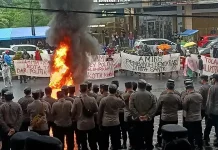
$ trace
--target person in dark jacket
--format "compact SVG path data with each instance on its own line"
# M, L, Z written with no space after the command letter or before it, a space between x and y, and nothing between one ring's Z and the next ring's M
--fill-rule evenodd
M198 55L198 66L199 72L199 76L202 76L203 72L203 60L201 59L201 55Z

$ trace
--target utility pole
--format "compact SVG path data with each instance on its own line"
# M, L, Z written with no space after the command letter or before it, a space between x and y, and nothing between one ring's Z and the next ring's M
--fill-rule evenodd
M31 22L31 27L32 35L35 36L35 32L34 19L34 13L32 9L32 6L33 0L30 0L30 8Z

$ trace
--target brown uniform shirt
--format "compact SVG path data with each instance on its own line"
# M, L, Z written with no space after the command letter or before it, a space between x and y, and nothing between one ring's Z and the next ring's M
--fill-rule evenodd
M76 98L73 104L72 113L72 117L76 119L77 123L77 126L78 130L90 130L96 127L95 126L94 116L89 118L84 115L83 112L83 106L81 100L82 97L82 99L84 104L87 109L92 110L93 114L94 113L98 112L98 108L96 100L92 97L90 97L86 94L81 94L80 96L81 98Z
M45 96L43 99L43 101L48 103L51 105L49 107L51 113L51 109L54 103L58 101L50 96ZM52 113L48 114L47 118L49 122L53 122L54 120L52 115L50 114Z
M30 117L31 122L33 118L37 115L43 113L45 114L43 118L44 120L44 122L38 130L41 131L49 130L48 129L47 116L50 112L49 111L48 105L45 103L39 100L35 100L30 104L28 105L27 110L28 113Z
M72 106L73 104L69 101L64 100L66 99L61 99L59 100L53 104L52 109L52 115L54 118L54 122L57 126L64 127L68 127L72 125Z
M27 106L35 100L30 96L25 96L23 97L22 98L18 100L18 102L21 106L23 113L23 121L25 122L29 122L30 120L29 114L27 112Z
M65 100L70 101L73 105L74 101L74 98L67 96L65 96Z
M203 97L202 106L202 110L205 110L206 109L206 105L208 96L208 92L210 88L210 85L209 84L205 84L201 86L199 90L199 92L202 96Z
M87 94L89 97L95 97L93 98L97 99L98 95L95 93L89 91Z
M106 97L110 94L108 92L106 93L104 93L98 96L97 99L97 104L99 105L101 100L105 97Z
M136 92L132 94L131 93L130 99L129 106L131 113L132 114L134 118L138 118L138 117L146 115L152 119L155 115L156 111L156 101L153 95L149 92L145 90L140 90Z
M124 121L127 122L128 121L128 117L132 116L131 115L131 113L129 109L129 99L131 94L135 92L133 91L130 91L123 93L122 96L123 97L125 102L124 113Z
M201 106L203 99L203 98L199 93L192 91L194 92L192 92L185 96L183 103L183 109L186 113L185 117L185 121L189 121L191 122L196 121L200 121L202 119L201 116Z
M119 119L119 109L125 107L125 102L122 100L116 97L115 95L109 94L108 96L103 98L100 103L99 110L99 124L103 126L116 126L120 124Z
M179 93L177 90L174 90L174 93L180 96L181 97L180 91ZM159 95L163 95L168 93L167 92L169 91L165 90Z
M9 101L11 102L6 102L0 106L0 125L1 125L4 132L8 132L12 127L13 129L14 127L15 131L19 131L20 127L22 123L23 115L22 109L20 105L21 104L15 103L17 102Z
M178 113L177 113L182 107L182 103L180 97L176 94L172 92L170 92L166 94L160 96L158 101L157 110L159 112L161 112L161 120L166 121L178 121Z

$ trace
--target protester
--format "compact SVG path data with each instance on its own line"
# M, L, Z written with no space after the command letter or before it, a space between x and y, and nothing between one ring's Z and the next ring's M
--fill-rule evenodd
M125 104L124 101L116 97L117 90L117 86L113 84L112 83L109 87L109 92L110 94L102 99L100 102L99 111L99 125L103 135L102 138L103 143L101 144L105 147L101 150L105 150L109 148L109 135L111 138L111 143L114 150L118 150L121 149L121 144L120 137L121 137L120 133L119 110L120 108L124 108Z
M201 55L198 55L198 64L199 74L197 75L202 76L203 72L203 60L201 59Z
M40 55L40 50L38 48L35 52L35 60L40 60L38 61L42 60L41 53Z
M21 131L28 131L28 127L30 126L30 117L28 113L27 112L27 106L35 100L31 97L31 89L32 88L28 87L24 89L24 92L25 96L19 99L18 102L21 106L23 113L23 117L22 124L20 130Z
M188 139L193 149L195 148L195 144L196 145L198 149L202 149L203 144L202 137L202 130L201 119L202 121L201 112L201 107L203 99L203 97L197 92L195 92L193 84L190 84L186 86L186 88L188 95L185 96L183 103L183 110L185 111L186 115L185 117L186 125L185 127L188 129Z
M24 50L22 55L22 59L27 60L31 58L29 52L28 54L26 50ZM28 78L24 75L21 75L20 78L20 82L21 84L24 80L24 83L27 83L26 79Z
M57 137L63 144L63 150L64 150L64 138L66 135L67 146L67 150L73 150L74 148L74 138L73 136L74 132L72 126L72 105L73 105L70 101L66 101L64 98L64 94L62 91L58 91L57 94L58 101L53 104L52 109L52 114L54 118L55 128L54 137Z
M2 140L2 150L10 150L10 139L12 135L19 131L22 121L22 116L23 118L22 110L21 106L17 103L12 101L14 98L13 93L9 91L8 91L4 94L5 96L5 100L6 102L0 106L0 125L2 128L2 134L1 132Z
M4 62L9 66L11 66L12 62L12 59L9 54L9 51L6 51L4 55Z
M30 118L30 130L35 132L41 135L49 135L48 128L48 122L46 116L50 113L48 108L47 105L40 101L40 90L37 90L32 92L32 96L34 99L34 101L27 106L27 113L29 114Z
M134 44L134 36L132 32L130 32L128 37L129 43L129 47L132 48L133 48Z
M90 149L92 150L96 150L97 148L97 138L95 134L95 126L94 115L98 110L97 104L96 100L92 97L90 97L87 95L88 89L88 85L84 83L80 85L80 90L81 94L80 97L76 98L73 104L72 113L72 118L76 118L75 119L77 122L77 127L80 140L79 138L82 148L82 150L86 150L88 149L87 144L87 135Z
M130 97L129 108L133 116L135 127L135 135L138 136L134 138L137 138L136 149L142 149L146 148L148 150L152 150L153 148L153 137L154 127L153 125L154 121L153 121L156 110L156 101L148 91L146 91L146 81L140 79L138 83L138 88L139 90L131 95ZM145 145L143 144L146 143Z
M12 81L11 77L12 79L11 75L10 66L7 65L7 63L3 63L5 64L2 66L2 75L4 83L4 86L7 87L8 87L8 84L11 88L13 86L12 83L11 79Z

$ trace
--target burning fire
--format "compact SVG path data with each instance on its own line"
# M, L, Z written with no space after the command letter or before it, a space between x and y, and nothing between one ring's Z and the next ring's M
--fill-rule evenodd
M62 89L60 88L64 85L73 85L72 74L71 70L70 69L70 63L72 58L70 59L69 60L70 54L70 46L67 38L65 38L60 44L58 48L56 49L54 54L52 58L51 71L50 82L49 86L53 89Z

